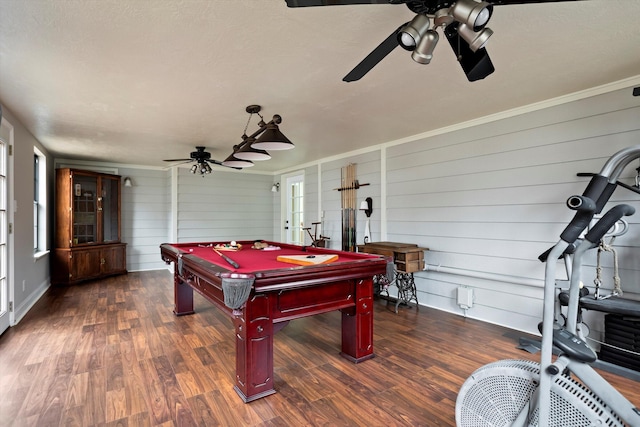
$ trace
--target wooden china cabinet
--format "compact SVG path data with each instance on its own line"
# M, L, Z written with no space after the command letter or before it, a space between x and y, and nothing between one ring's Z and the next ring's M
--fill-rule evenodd
M121 228L120 219L121 211L120 176L75 169L64 168L56 170L56 190L55 247L52 265L52 283L57 284L73 284L85 280L126 273L126 244L121 242L120 232Z

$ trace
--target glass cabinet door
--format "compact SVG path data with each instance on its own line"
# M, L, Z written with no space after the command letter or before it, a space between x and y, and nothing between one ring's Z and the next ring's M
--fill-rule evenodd
M97 242L98 237L97 234L98 229L97 224L97 188L97 177L87 176L79 174L73 174L72 198L73 207L72 211L73 215L73 245L92 243Z
M118 195L119 197L120 179L118 178L113 178L101 177L101 186L102 196L101 194L102 233L103 242L116 242L120 240L119 231L119 202Z

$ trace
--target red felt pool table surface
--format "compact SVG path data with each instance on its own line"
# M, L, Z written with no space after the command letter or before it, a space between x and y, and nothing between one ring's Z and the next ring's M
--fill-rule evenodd
M369 262L372 258L365 254L340 251L321 248L299 246L273 242L267 242L273 247L280 247L276 250L253 249L253 241L238 241L242 249L235 251L227 250L219 251L222 255L226 256L238 264L240 268L235 268L231 265L220 255L213 250L216 243L207 242L195 243L180 243L170 245L188 254L200 258L218 266L227 271L245 274L253 274L276 270L295 268L300 266L276 260L278 256L294 255L299 256L307 256L331 254L336 254L339 258L332 263L350 263L360 261Z
M205 242L166 244L160 246L162 259L168 263L174 263L174 314L179 315L193 314L193 294L194 290L232 317L236 331L236 368L235 389L245 403L275 393L273 381L273 335L293 319L340 309L342 316L342 356L356 363L373 358L373 276L386 273L387 259L378 255L345 252L323 248L305 247L269 241L264 243L280 247L280 250L262 250L250 248L255 241L237 241L243 248L238 251L220 251L240 266L236 269L212 249L216 245L230 242ZM233 310L225 304L222 282L234 274L250 277L253 283L249 297L240 310ZM278 261L278 255L328 255L338 255L337 260L330 263L304 266Z

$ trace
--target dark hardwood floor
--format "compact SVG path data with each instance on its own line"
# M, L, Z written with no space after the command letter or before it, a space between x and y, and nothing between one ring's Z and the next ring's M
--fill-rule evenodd
M231 320L197 295L195 315L174 317L172 277L167 270L128 274L70 287L52 287L20 323L0 336L0 425L5 426L347 426L454 426L455 399L460 386L477 367L502 358L536 359L535 355L516 349L518 332L426 308L402 308L397 315L382 300L375 302L375 358L356 365L340 357L340 312L335 312L293 321L275 336L274 358L276 394L245 405L234 391L235 349ZM606 377L639 406L638 383L606 373Z

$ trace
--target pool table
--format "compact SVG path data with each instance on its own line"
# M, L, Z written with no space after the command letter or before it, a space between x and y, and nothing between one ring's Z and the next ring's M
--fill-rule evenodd
M160 245L162 259L167 263L174 263L174 314L180 316L194 313L193 294L194 290L229 315L233 319L236 335L236 367L235 390L246 403L275 393L273 373L273 335L291 320L335 310L342 311L342 346L340 354L355 364L373 357L373 276L386 273L387 258L378 255L355 253L313 247L261 241L262 246L269 245L267 249L253 249L254 241L239 241L240 250L216 253L212 248L229 242L168 243ZM235 278L248 283L246 302L235 309L225 303L225 290L229 298L229 284ZM278 261L277 256L291 256L314 259L329 255L337 255L337 259L329 263L313 265L300 265ZM237 267L232 266L221 254L229 258Z

